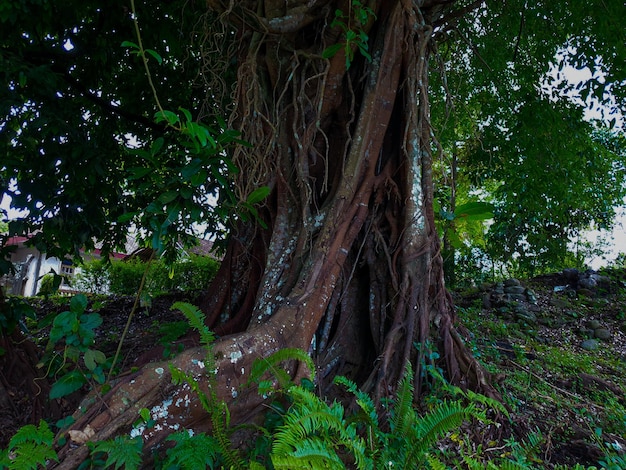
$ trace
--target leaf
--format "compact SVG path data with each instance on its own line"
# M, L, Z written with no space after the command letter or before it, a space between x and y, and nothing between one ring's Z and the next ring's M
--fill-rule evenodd
M50 399L57 399L68 395L80 389L86 382L86 380L82 374L78 371L71 371L60 378L52 386L49 395Z
M70 304L70 310L76 314L80 314L84 311L88 304L88 298L83 294L77 294L71 299Z
M180 107L179 108L179 109L183 114L187 122L191 122L193 121L191 113L186 108Z
M160 66L162 63L162 58L155 50L151 49L147 49L146 48L145 53L153 57L158 63Z
M335 56L338 52L338 51L342 49L343 45L343 43L336 43L326 48L322 53L322 57L326 59L329 59Z
M246 202L249 204L255 204L263 200L268 196L270 192L270 188L266 186L263 186L256 189L248 195Z
M83 444L90 440L95 434L95 430L88 424L83 430L69 430L68 433L71 441L77 444Z
M85 353L83 358L86 366L90 371L94 371L98 364L103 364L106 360L106 355L102 352L98 350L88 349Z
M467 220L484 220L492 218L496 207L492 204L484 202L470 202L468 203L457 206L454 212L455 217L459 218L463 217Z
M99 442L94 446L94 452L103 452L109 454L104 467L114 466L116 470L123 467L128 470L133 470L139 468L142 458L143 442L140 437L116 436L115 439Z
M173 126L181 121L179 117L176 113L166 110L162 110L164 111L159 111L154 115L154 119L156 123L161 123L159 122L167 121L168 124Z
M131 41L124 41L121 43L121 47L126 47L135 49L139 50L139 46L135 43Z
M150 151L151 155L154 156L160 151L164 144L164 140L163 137L159 137L151 144Z

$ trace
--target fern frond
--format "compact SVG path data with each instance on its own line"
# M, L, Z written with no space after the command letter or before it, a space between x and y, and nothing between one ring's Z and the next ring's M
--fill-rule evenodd
M365 442L357 433L355 424L348 424L344 417L344 407L336 401L329 405L310 391L298 386L294 386L287 392L294 402L284 417L284 423L275 435L272 450L272 455L278 458L286 456L292 457L299 456L309 461L313 454L316 459L323 458L328 459L330 454L335 459L341 460L336 453L337 448L342 447L355 458L357 468L372 468L372 463L367 454ZM327 468L337 468L333 465Z
M440 438L450 431L458 427L466 420L481 414L473 403L463 407L459 402L451 402L443 401L436 408L416 422L413 433L410 437L411 444L407 454L404 468L410 468L417 463L419 456L426 452Z
M0 468L4 468L5 464L8 468L21 469L35 469L40 467L45 467L47 462L51 460L58 461L58 457L53 447L54 435L45 421L41 420L39 426L29 425L24 426L19 429L9 442L8 448L0 453ZM9 460L9 453L12 455Z
M259 381L264 374L268 372L275 376L283 390L292 386L291 379L279 365L281 362L296 360L304 363L310 373L310 380L314 380L315 376L315 365L308 353L300 349L294 348L285 348L277 351L264 358L255 359L253 363L248 381L249 384Z
M105 467L113 466L116 470L122 467L128 470L138 469L141 464L142 458L143 442L140 437L116 436L114 439L97 442L93 447L93 453L98 452L103 452L109 455L105 463Z
M180 431L170 435L167 439L176 443L175 447L167 450L167 455L162 468L179 468L182 470L194 470L202 468L217 468L220 463L220 446L216 439L203 433L191 435L186 431Z
M317 437L303 439L294 450L287 454L272 454L272 462L276 468L293 468L291 465L295 462L298 467L310 469L311 468L330 468L335 469L346 468L326 437L324 441Z
M414 393L413 380L413 372L411 363L407 362L403 376L398 386L396 396L391 405L391 417L390 424L392 432L402 436L407 434L415 422L416 418L416 414L413 405Z
M435 457L429 454L425 456L428 467L433 470L446 470L446 468L445 464ZM482 467L481 470L483 470Z
M8 448L12 449L25 443L43 444L51 446L54 440L54 436L47 423L41 419L38 427L32 424L21 427L10 440Z
M34 470L40 468L46 468L48 461L53 460L58 462L58 456L52 447L45 444L36 444L32 442L24 442L15 447L12 451L3 451L0 458L0 468L5 468L20 470ZM9 458L9 452L11 456Z
M342 376L338 376L334 378L334 383L342 385L351 393L355 396L358 405L363 410L367 425L371 426L375 430L376 434L379 430L379 425L378 414L374 402L368 394L358 389L357 385L352 381Z
M510 460L505 460L496 467L494 467L498 470L528 470L533 468L531 465L527 464L522 464L514 462Z
M177 309L186 317L190 325L200 333L201 344L202 343L207 346L211 345L215 340L215 334L209 330L205 323L205 315L199 309L199 308L191 304L184 302L175 302L171 308L172 310Z

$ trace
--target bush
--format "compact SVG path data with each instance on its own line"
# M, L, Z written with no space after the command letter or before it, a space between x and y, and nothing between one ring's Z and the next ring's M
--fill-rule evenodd
M220 263L211 257L192 255L189 259L179 261L170 266L166 265L162 260L155 260L151 262L147 276L144 291L153 295L174 291L187 291L204 289L216 273ZM82 268L80 274L76 275L74 285L77 290L95 293L108 293L124 295L132 295L138 292L147 264L139 260L114 261L108 265L101 261L88 262Z

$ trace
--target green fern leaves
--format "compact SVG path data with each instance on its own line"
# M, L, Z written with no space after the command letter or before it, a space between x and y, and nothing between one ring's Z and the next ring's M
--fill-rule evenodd
M53 448L54 435L45 421L41 420L39 426L29 425L20 428L14 436L10 440L8 448L0 453L0 468L6 467L16 470L33 470L45 465L50 460L58 461L57 455Z

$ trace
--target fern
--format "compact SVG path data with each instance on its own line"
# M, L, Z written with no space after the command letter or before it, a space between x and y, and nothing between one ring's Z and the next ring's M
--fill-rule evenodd
M390 424L392 432L400 436L406 436L416 419L416 414L413 407L414 394L412 365L408 361L403 375L398 387L391 411L392 417Z
M208 393L204 392L195 378L189 374L170 366L173 383L178 384L184 382L188 384L198 397L201 405L209 414L213 430L214 437L219 447L219 451L229 469L246 469L245 464L239 453L233 448L229 438L230 422L230 413L226 404L223 400L219 399L215 391L217 386L215 374L215 361L212 347L215 336L204 323L205 316L198 308L188 303L176 302L171 308L180 310L187 319L192 327L200 333L202 343L206 346L207 352L205 360L205 367L209 372L207 376L208 386Z
M288 390L293 384L291 378L285 370L279 367L280 363L288 361L297 360L305 364L309 371L310 375L309 380L313 381L315 378L315 365L308 353L300 349L294 348L286 348L277 351L264 358L256 359L253 363L248 381L248 384L255 383L262 383L260 379L269 371L276 379L281 390Z
M429 450L434 443L450 431L460 426L464 421L473 417L481 418L481 412L477 410L475 405L471 404L464 406L457 402L450 402L444 401L433 410L425 416L420 418L415 424L413 431L410 435L410 447L405 459L405 464L402 468L410 468L417 463L422 454Z
M130 470L137 469L141 465L142 457L143 442L140 437L118 436L113 439L99 442L94 445L92 453L99 452L107 453L108 457L105 463L105 467L113 466L116 470L124 466L126 470Z
M46 463L51 460L58 461L58 457L53 448L54 435L45 421L41 420L38 427L34 425L26 425L19 429L9 442L8 448L0 453L0 468L6 467L12 470L26 470L35 469L39 467L46 467Z
M203 468L208 468L213 469L218 468L221 463L220 454L220 446L214 437L202 433L191 435L186 431L181 431L170 435L166 440L176 442L176 446L166 451L167 456L163 464L163 468L171 469L192 470Z
M335 401L330 406L314 394L298 386L294 386L289 389L289 395L293 400L293 404L284 418L284 424L275 435L271 458L276 468L344 468L340 458L337 454L337 449L341 446L354 456L357 468L371 468L372 464L371 459L367 456L365 444L362 438L357 435L355 424L348 424L344 418L344 407ZM315 463L323 462L322 466L310 466Z
M171 308L172 310L177 309L186 317L190 325L199 332L201 343L207 346L212 345L215 340L215 334L209 330L205 323L205 315L194 305L184 302L175 302Z
M356 417L357 419L361 417L365 420L364 424L370 428L370 430L374 430L379 431L379 422L378 415L375 404L369 395L358 389L355 383L343 376L338 376L334 378L334 383L345 387L347 391L354 395L357 403L363 412L363 413Z

